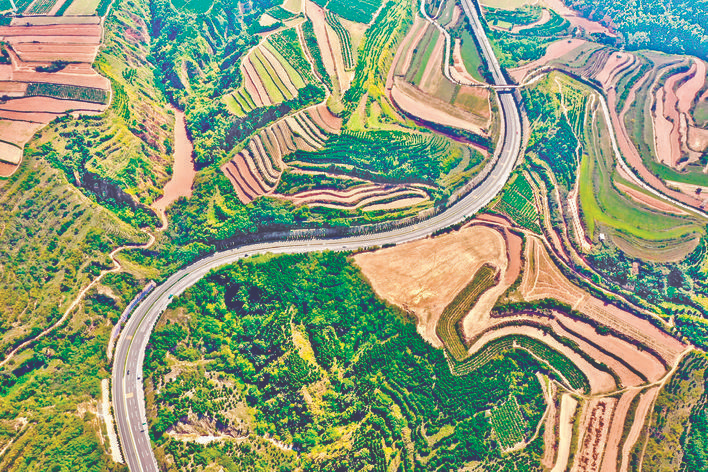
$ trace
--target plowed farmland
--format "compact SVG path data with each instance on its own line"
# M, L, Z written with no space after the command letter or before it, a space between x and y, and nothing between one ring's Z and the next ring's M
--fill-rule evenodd
M111 92L110 82L90 68L96 57L102 34L102 26L96 22L71 24L62 20L52 25L50 17L46 17L46 24L15 24L0 26L3 54L10 58L9 64L0 64L0 89L7 98L0 105L0 141L4 141L8 147L5 152L0 153L0 161L5 163L0 170L1 175L11 175L20 163L24 146L37 130L55 118L70 113L100 113L107 108Z

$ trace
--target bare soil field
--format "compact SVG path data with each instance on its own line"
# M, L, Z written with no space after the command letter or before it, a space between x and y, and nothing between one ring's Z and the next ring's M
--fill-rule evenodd
M687 133L687 144L690 149L696 152L703 152L708 151L708 129L696 128L698 127L690 126L689 125Z
M4 103L0 103L0 110L6 111L23 112L27 112L32 113L40 110L45 113L58 114L63 114L70 111L85 111L95 113L105 111L106 105L74 100L63 100L54 98L37 96L27 97L12 99Z
M99 25L101 22L101 18L95 15L87 16L79 16L63 15L61 16L37 16L15 17L11 20L11 26L22 26L71 25Z
M23 146L43 125L41 124L22 121L0 120L0 135L4 141L11 142L19 146Z
M60 85L86 86L110 91L110 81L98 75L92 68L102 37L102 26L98 17L57 18L41 17L14 18L10 25L0 26L0 41L6 42L12 64L0 66L0 91L14 99L0 103L0 140L9 141L22 147L42 125L63 114L76 112L92 114L100 113L106 109L106 105L74 100L62 100L42 96L24 97L29 83L48 83ZM37 72L36 67L48 67L56 60L63 60L70 63L56 72ZM12 172L5 165L3 175Z
M623 120L620 119L616 111L617 106L616 99L616 93L614 89L607 90L607 101L613 128L617 138L618 145L629 166L635 170L642 180L650 186L683 203L698 208L706 204L700 199L696 198L695 194L687 193L668 187L665 183L646 168L639 153L630 138Z
M559 437L557 444L558 449L557 458L555 464L550 472L566 472L568 464L569 455L573 436L573 427L575 415L578 405L577 400L567 393L562 395L560 412Z
M545 247L534 238L528 238L527 243L526 261L533 261L525 272L520 288L520 292L525 300L530 301L551 298L567 303L575 309L589 316L596 321L638 341L646 347L654 350L666 364L674 364L685 348L682 343L657 328L647 320L634 316L610 304L605 303L587 293L567 280L549 257Z
M628 472L630 453L632 448L638 440L646 418L650 408L659 392L659 387L653 387L642 393L635 414L635 418L641 419L633 422L622 449L621 457L622 459L620 472Z
M600 472L616 472L618 460L620 443L626 426L628 412L633 399L641 392L637 389L632 389L624 392L617 403L606 442L606 450L603 457Z
M17 43L13 45L13 49L23 62L34 62L49 63L57 61L78 61L90 63L94 61L98 51L98 46L92 45L54 44Z
M0 141L0 160L6 163L18 165L22 158L22 148L15 145Z
M589 401L584 411L578 447L573 466L571 472L595 472L600 470L601 462L607 442L612 415L618 401L613 398L602 398L600 399L593 399Z
M615 81L617 75L631 66L635 62L636 58L634 55L629 53L615 52L608 58L600 72L594 78L601 83L604 89L609 88Z
M506 250L503 236L500 232L484 226L474 226L437 238L423 240L378 251L358 254L353 258L377 293L390 302L415 315L418 321L418 331L428 342L437 347L443 346L436 334L436 327L439 317L443 310L470 281L484 263L491 263L501 268L507 267Z
M318 104L280 120L258 132L228 163L222 165L221 169L233 185L241 202L248 203L259 196L273 193L284 168L283 157L298 150L313 151L321 149L328 134L339 133L342 125L342 120L330 113L325 104Z

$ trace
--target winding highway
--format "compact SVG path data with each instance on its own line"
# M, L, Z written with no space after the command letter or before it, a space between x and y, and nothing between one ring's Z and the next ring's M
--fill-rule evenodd
M495 166L484 181L442 213L413 225L379 233L337 238L320 238L308 240L286 240L279 242L248 245L216 253L178 271L157 287L138 305L126 324L116 346L112 376L112 400L123 456L132 472L157 472L158 468L152 449L147 427L142 371L146 348L154 325L173 297L179 295L215 268L232 263L241 258L257 254L303 253L322 250L347 251L368 247L403 243L427 237L440 230L460 222L473 215L490 202L501 190L508 180L521 149L522 127L518 105L511 92L499 93L502 119L502 135L496 151L497 158ZM482 26L473 0L462 0L462 4L473 28L497 87L508 85Z

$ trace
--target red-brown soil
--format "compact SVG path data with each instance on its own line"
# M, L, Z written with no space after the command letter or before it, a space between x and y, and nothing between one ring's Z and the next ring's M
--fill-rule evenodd
M163 196L154 202L152 207L160 213L164 213L169 206L180 197L190 197L192 192L192 186L196 173L192 156L193 147L187 135L184 118L184 114L180 111L175 111L174 140L175 140L174 155L173 174L171 180L164 186Z
M626 424L628 411L633 399L641 392L637 389L625 391L620 398L615 409L607 439L607 444L605 453L603 457L600 472L616 472L617 468L617 461L619 454L619 447Z
M58 61L78 61L90 63L94 61L99 47L92 45L52 44L19 43L13 45L13 49L23 62L40 62L44 63Z
M221 168L236 189L238 197L245 204L259 196L271 193L274 189L284 168L283 157L297 150L310 151L320 150L329 132L340 132L342 120L332 115L324 104L319 104L284 118L262 130L250 140L242 150L227 164Z
M34 123L47 124L59 115L56 114L37 112L27 112L7 111L0 109L0 119L23 121L25 122Z
M659 387L653 387L642 393L635 414L635 419L628 434L621 452L622 461L621 463L620 472L627 472L630 458L630 452L633 447L639 438L642 429L644 425L644 421L659 391Z
M614 79L623 71L630 67L635 62L636 58L633 54L627 53L615 52L608 58L600 72L595 77L596 80L601 83L604 89L609 88L614 83Z
M703 87L706 81L706 63L698 59L694 59L689 74L694 74L689 79L676 90L677 99L678 103L677 108L682 113L689 113L693 102L697 95Z
M574 459L573 472L592 472L599 471L603 455L607 442L612 415L617 404L617 400L613 398L602 398L600 399L593 399L589 401L584 414L581 429L582 433L578 450Z

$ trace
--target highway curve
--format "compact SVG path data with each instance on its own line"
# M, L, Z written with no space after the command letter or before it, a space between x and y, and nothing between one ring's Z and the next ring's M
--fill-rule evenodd
M289 240L273 243L253 244L216 253L178 271L152 292L137 307L127 323L117 343L112 374L112 399L123 456L132 472L153 472L158 470L148 433L143 390L142 368L147 344L153 327L173 296L177 296L204 276L211 270L250 255L269 253L301 253L326 250L347 251L378 245L403 243L427 237L435 232L460 222L473 215L490 202L502 189L510 175L521 148L521 123L518 105L510 92L499 93L502 116L502 137L497 148L498 160L486 179L469 194L438 215L414 225L379 233L339 238L326 238L307 240ZM470 20L496 85L503 86L507 83L477 15L477 9L472 0L461 0L465 11Z

